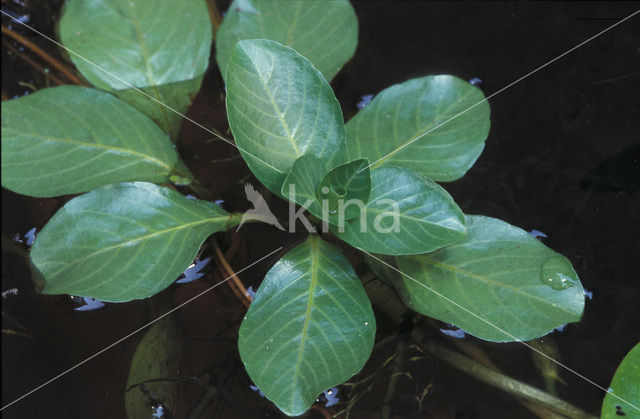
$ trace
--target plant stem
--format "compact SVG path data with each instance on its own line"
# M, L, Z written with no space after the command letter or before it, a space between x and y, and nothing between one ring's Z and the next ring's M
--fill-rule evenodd
M199 418L204 411L209 405L214 397L218 392L217 388L211 385L207 386L204 394L192 412L188 415L187 419L195 419Z
M389 382L382 409L382 419L387 419L391 417L391 403L396 389L400 371L404 363L405 359L406 350L408 343L404 336L398 336L398 340L396 348L396 352L397 354L394 360Z
M216 240L213 240L214 247L214 251L218 260L220 267L221 265L224 271L220 270L224 278L224 273L231 277L231 282L227 282L232 289L234 293L242 302L248 308L251 302L251 297L248 296L246 288L225 257L219 245Z
M222 17L220 13L215 0L208 0L207 3L210 19L212 26L212 32L213 40L215 41L218 29L222 22Z
M583 419L595 419L595 417L572 405L537 388L521 382L512 378L494 371L478 363L467 357L434 343L427 343L421 347L432 355L450 364L456 368L486 383L494 386L513 395L544 406L551 410L564 415L570 418Z
M207 189L194 179L192 179L192 182L185 186L189 189L189 190L203 199L208 200L213 200L213 196L211 194L208 189Z
M57 69L71 81L75 84L80 85L86 85L82 81L61 63L53 57L29 40L5 26L2 26L2 33L9 36L29 49L37 55Z
M21 52L16 48L9 42L4 39L3 38L2 42L10 51L21 59L26 63L38 71L43 74L55 84L58 85L62 85L67 84L54 75L49 72L41 65L29 57L25 54Z

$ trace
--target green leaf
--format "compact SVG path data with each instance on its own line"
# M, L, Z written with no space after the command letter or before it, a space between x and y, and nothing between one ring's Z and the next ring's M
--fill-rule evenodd
M329 85L309 61L292 49L270 40L245 40L237 43L228 66L227 91L226 101L229 123L237 145L253 174L269 189L278 195L289 170L297 158L305 154L310 154L320 159L330 169L342 162L344 151L344 124L340 106Z
M348 205L350 201L357 201L365 205L369 199L371 188L371 178L368 159L360 159L355 161L341 165L331 170L322 180L317 188L317 194L318 198L321 202L326 200L325 206L328 210L329 214L337 216L339 220L347 220L357 217L361 212L360 207Z
M199 76L194 79L168 84L156 86L152 86L140 89L151 97L146 96L135 89L118 90L114 92L120 99L133 106L151 118L161 129L167 133L174 139L178 137L182 123L182 116L175 112L174 110L184 115L188 110L192 102L201 86L203 76Z
M166 135L147 117L135 109L107 93L79 86L61 86L40 90L27 96L4 102L2 108L2 185L18 193L39 197L48 197L85 192L110 183L136 180L163 183L169 183L171 175L192 179L192 175L181 161L174 146Z
M282 196L306 208L312 214L322 219L322 208L316 193L319 183L327 172L327 169L321 160L312 155L303 155L295 161L281 188L281 192Z
M125 408L127 417L132 419L150 417L150 398L139 387L129 388L132 386L148 380L167 379L166 381L148 382L144 384L165 407L170 412L175 412L177 405L177 393L178 389L177 382L168 380L179 375L181 347L180 330L173 317L169 316L163 318L151 326L138 345L133 356L126 385L127 390L125 394Z
M640 418L640 343L637 343L629 352L618 367L615 373L609 388L611 393L606 393L602 407L601 414L601 419L616 419L621 417L630 418Z
M358 39L358 21L353 9L348 0L317 1L313 2L266 0L236 0L231 5L216 35L216 58L223 77L226 78L226 69L234 47L239 40L259 38L273 40L291 47L307 58L323 75L329 82L354 54Z
M360 111L346 124L348 160L367 157L374 167L399 166L415 170L436 181L449 181L461 178L481 154L490 126L490 110L488 102L481 102L485 97L479 89L461 79L447 75L439 75L414 79L389 87L377 95L370 104Z
M584 306L584 291L577 275L566 258L550 249L524 231L497 219L481 216L466 216L466 222L468 235L463 241L427 254L396 257L397 267L402 274L402 283L398 285L406 303L418 312L458 326L473 335L486 340L501 342L519 340L530 340L544 335L558 326L580 320Z
M352 246L370 252L390 255L411 254L429 252L463 239L465 235L464 215L447 192L434 182L413 170L397 167L386 167L371 171L371 192L363 216L347 221L343 227L332 227L332 232Z
M307 241L288 252L270 269L258 290L239 331L239 352L249 375L262 392L284 412L290 416L303 414L315 401L319 393L348 379L363 367L371 352L375 334L375 319L368 299L358 277L343 255L337 249L313 235Z
M207 68L212 39L211 25L205 0L185 0L181 1L167 0L116 0L102 1L68 0L59 23L59 31L62 44L78 55L71 54L70 58L87 80L97 87L108 90L119 90L131 88L123 80L138 88L163 85L193 79L203 74Z
M50 220L38 236L31 250L31 258L34 265L43 274L46 284L42 293L49 294L64 293L116 302L145 298L155 294L170 285L191 263L204 240L213 233L227 229L239 222L239 214L229 214L213 203L188 199L174 190L143 182L134 182L109 185L77 197L66 203Z

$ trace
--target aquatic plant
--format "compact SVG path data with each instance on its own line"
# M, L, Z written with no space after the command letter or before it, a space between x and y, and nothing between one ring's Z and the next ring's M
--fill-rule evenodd
M358 275L340 250L324 239L331 234L363 252L371 271L391 285L407 306L416 312L450 323L479 338L497 342L531 340L582 316L585 292L570 262L521 229L495 218L464 214L440 183L462 178L481 154L490 128L490 109L480 88L452 75L430 75L388 87L379 93L346 123L329 82L353 54L357 43L357 19L348 1L318 2L307 8L298 2L236 0L216 35L217 62L225 81L228 118L235 143L254 176L274 194L301 206L314 216L307 220L300 210L288 215L290 231L300 222L309 230L320 231L285 253L267 273L239 329L239 352L249 375L262 393L288 415L304 414L320 394L352 377L365 365L373 346L377 326L370 301ZM190 199L169 185L189 187L200 198L209 198L184 163L171 139L176 137L183 120L171 110L185 112L199 87L208 63L212 32L204 2L180 2L180 9L150 2L116 0L99 4L69 0L60 22L60 41L74 53L69 56L92 87L66 86L50 88L2 104L2 185L18 193L38 197L81 194L67 202L42 229L31 249L31 262L43 277L43 294L71 294L113 303L150 297L169 286L191 264L207 237L247 221L274 220L254 214L229 213L211 201ZM98 28L87 17L98 13L106 18Z

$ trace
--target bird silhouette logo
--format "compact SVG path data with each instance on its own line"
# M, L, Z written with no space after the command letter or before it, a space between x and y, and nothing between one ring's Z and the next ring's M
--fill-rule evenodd
M236 231L240 229L245 222L249 220L259 220L263 222L274 226L283 231L285 230L271 211L266 202L260 193L256 191L250 183L246 183L244 189L247 200L252 203L254 208L247 211L242 216L241 221Z

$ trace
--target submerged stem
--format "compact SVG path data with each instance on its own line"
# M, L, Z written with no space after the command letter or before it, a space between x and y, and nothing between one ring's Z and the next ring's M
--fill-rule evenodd
M579 408L571 404L549 394L539 389L492 370L478 363L467 357L434 343L429 343L422 346L428 353L450 364L456 368L484 382L494 386L513 395L544 406L551 410L564 415L570 418L583 419L595 419L595 417L585 412Z
M82 86L86 84L84 83L60 62L32 42L26 38L3 25L2 28L2 33L9 36L29 49L34 53L53 66L75 84Z

